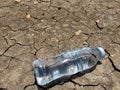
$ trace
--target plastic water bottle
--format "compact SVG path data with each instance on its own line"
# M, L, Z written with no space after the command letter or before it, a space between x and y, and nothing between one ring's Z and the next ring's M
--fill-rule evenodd
M65 52L62 53L55 56L53 56L49 58L39 59L34 61L33 64L34 69L35 73L36 80L38 85L44 87L48 87L54 84L60 82L58 81L63 81L70 78L72 75L76 75L75 74L84 72L85 74L85 71L89 70L97 65L98 62L101 62L102 58L105 56L105 52L103 48L99 47L95 48L86 47L82 48L77 48L77 49Z

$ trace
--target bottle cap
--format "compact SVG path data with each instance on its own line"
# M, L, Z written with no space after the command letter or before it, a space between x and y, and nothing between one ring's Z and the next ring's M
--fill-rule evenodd
M98 50L100 54L100 56L102 59L105 55L106 54L103 48L99 47L97 47Z

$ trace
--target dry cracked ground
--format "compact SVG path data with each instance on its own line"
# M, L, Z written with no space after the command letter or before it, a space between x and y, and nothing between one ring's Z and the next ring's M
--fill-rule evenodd
M59 84L52 87L47 90L120 90L120 0L0 0L0 90L38 90L36 85L34 83L35 81L34 76L34 72L31 64L35 59L49 57L53 55L58 54L67 50L71 50L80 47L88 46L92 47L96 47L101 46L106 50L106 56L102 62L102 64L98 65L95 70L80 77L71 80L63 84Z

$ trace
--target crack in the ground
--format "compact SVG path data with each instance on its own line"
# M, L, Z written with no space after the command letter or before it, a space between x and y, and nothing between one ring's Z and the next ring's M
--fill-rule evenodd
M10 48L18 44L18 45L23 46L30 46L32 44L28 45L24 45L20 43L15 43L11 45L4 50L2 54L0 54L0 56L4 55Z
M0 55L1 56L5 54L9 49L15 45L14 43L13 45L11 45L5 49L3 53L1 54Z
M10 58L7 65L4 69L5 69L9 68L10 62L14 59L16 58L14 57L12 57L4 55L5 57L9 57Z
M100 29L100 30L104 28L104 27L99 26L97 21L95 21L95 23L98 29Z
M31 67L32 67L31 63L28 61L24 61L12 56L2 55L9 58L9 60L6 66L3 70L0 71L0 73L4 71L6 69L8 69L12 60L15 59L19 61L28 63ZM28 73L29 71L33 71L33 68L32 68L27 72L25 73Z
M84 41L87 43L88 47L90 46L89 42L88 42L91 36L92 35L88 35L87 39Z
M84 41L86 42L88 47L90 46L90 43L88 42L90 38L90 36L91 38L93 34L97 34L95 33L90 33L92 34L84 33L82 34L87 35L87 39Z
M116 44L120 45L120 43L118 42L116 42L112 40L111 42L115 44Z
M105 90L107 90L107 88L103 85L99 85Z
M7 45L8 45L8 41L6 37L7 36L8 36L8 32L7 35L4 36L3 37Z
M32 43L34 50L35 48L35 52L34 53L30 53L34 55L36 59L38 59L37 54L38 51L44 47L42 45L40 48L36 48L35 46L35 42L33 42L33 45ZM47 39L46 38L40 43L44 43Z
M81 87L95 87L100 85L104 90L107 90L105 86L101 85L100 83L96 84L83 84L85 85L81 84L80 84L72 80L69 81L75 85L77 85Z
M22 46L29 46L29 47L34 43L26 45L21 43L20 43L16 42L18 43L14 43L19 45Z
M105 51L108 55L108 58L111 63L111 64L115 71L120 72L120 69L116 67L112 59L110 58L111 54L105 49Z
M35 84L34 82L33 84L29 84L25 86L24 86L23 90L24 90L29 87L32 86L36 85Z
M97 83L99 84L83 84L85 85L81 84L80 84L72 80L69 81L72 82L72 83L81 87L92 86L97 86L101 84Z
M42 2L51 2L51 0L39 0L40 4Z
M84 41L86 42L88 47L90 47L89 39L94 35L96 34L100 34L102 32L98 32L94 33L89 33L91 34L87 33L81 33L87 36L87 39Z
M3 56L10 58L8 61L7 66L6 64L5 68L2 68L4 69L0 71L1 74L4 70L9 68L10 63L14 58L15 60L15 57L4 55Z
M60 46L60 41L62 41L58 39L57 51L58 53L62 53L59 51L61 51Z
M36 51L32 54L34 55L36 59L38 59L37 54L38 51L43 48L44 47L42 47L38 49L34 47Z
M4 56L10 58L7 65L6 66L1 72L0 70L0 73L4 71L4 70L9 68L10 63L13 59L20 60L18 58L12 56L8 56L4 54L9 50L9 49L17 44L21 46L30 46L28 45L24 45L19 43L15 43L6 48L2 54L0 54L0 56ZM19 60L23 62L26 62L30 64L30 65L32 64L28 61L25 61Z

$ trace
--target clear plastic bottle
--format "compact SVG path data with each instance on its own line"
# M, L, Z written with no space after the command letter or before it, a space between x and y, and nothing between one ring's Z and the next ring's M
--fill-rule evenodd
M100 47L96 48L85 47L83 48L77 48L77 49L65 52L49 58L35 60L33 63L33 65L35 73L36 80L38 85L42 86L43 87L47 87L54 84L54 83L58 82L62 80L64 81L67 77L68 80L72 75L82 72L80 73L84 72L85 74L85 71L90 69L96 66L99 61L100 63L102 59L105 55L105 52L103 48Z

